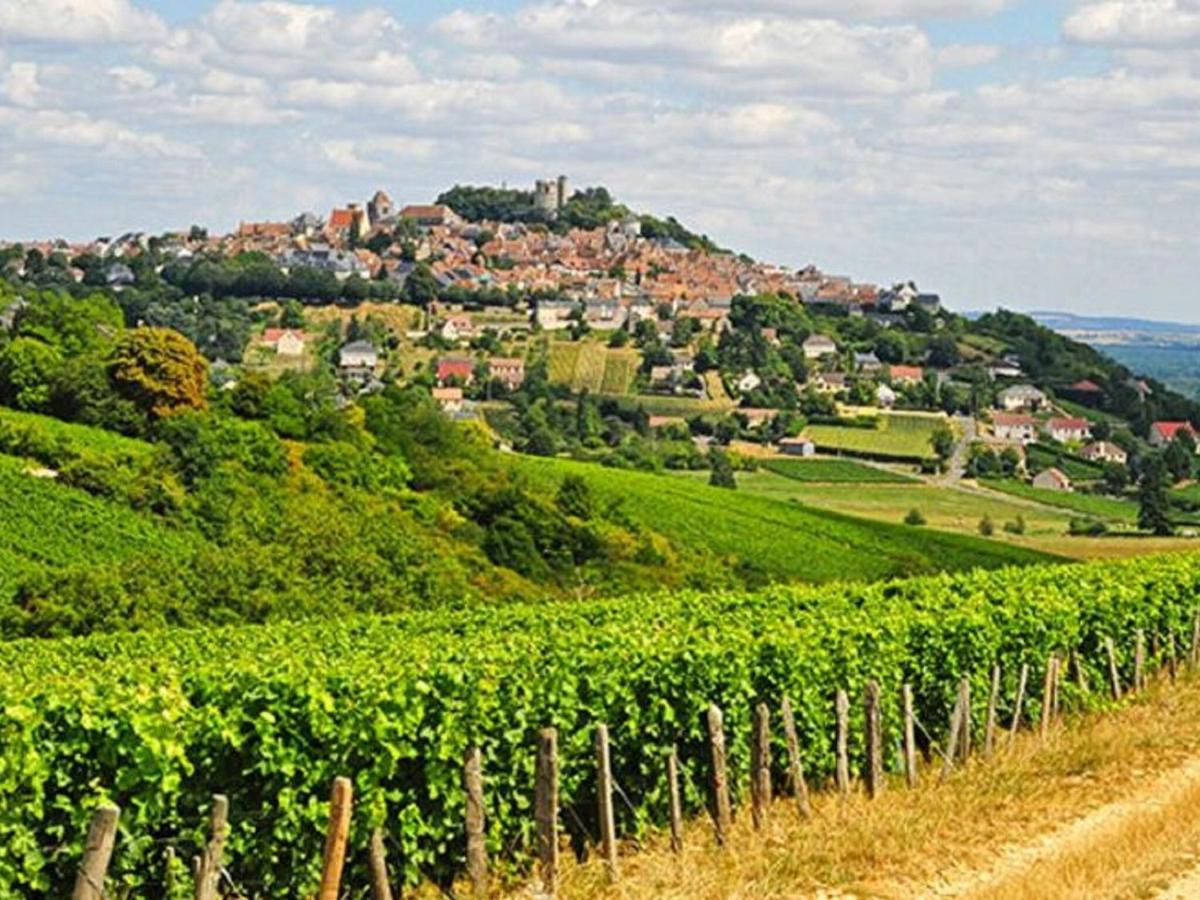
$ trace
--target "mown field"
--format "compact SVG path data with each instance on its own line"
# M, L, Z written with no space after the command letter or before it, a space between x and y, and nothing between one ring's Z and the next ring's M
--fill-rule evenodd
M606 502L616 502L632 519L689 547L703 549L724 557L734 557L769 578L818 582L848 578L875 579L902 574L1042 561L1047 558L1033 551L975 537L912 529L899 524L867 521L778 500L749 489L729 491L711 487L702 481L706 474L660 475L605 468L587 463L526 457L514 460L513 465L530 480L551 491L567 474L581 475ZM772 473L739 476L739 483L749 485L754 479L773 478L789 486L804 487L800 483ZM851 488L858 495L875 493L875 484L869 491Z
M796 481L818 483L877 484L896 484L915 483L916 479L900 473L863 464L846 459L787 459L773 458L762 461L760 465L763 469Z
M988 488L1066 510L1086 516L1111 522L1132 525L1136 523L1138 515L1138 507L1135 501L1075 492L1060 492L1038 488L1024 482L1011 479L984 479L980 482Z
M663 755L673 746L681 759L684 812L703 813L708 762L704 712L710 702L724 709L731 785L739 806L748 780L750 717L758 702L775 711L786 697L794 707L805 774L818 785L833 773L834 689L859 699L868 679L880 683L885 747L898 740L900 685L912 685L918 717L940 742L959 678L969 677L972 697L987 696L992 666L1001 665L1000 721L1010 719L1018 669L1025 663L1038 684L1051 653L1078 660L1093 687L1106 682L1105 641L1115 639L1122 682L1132 677L1132 634L1139 628L1154 639L1149 665L1161 664L1168 645L1187 640L1200 605L1200 556L1186 555L1115 564L1010 568L885 583L772 588L757 594L680 592L582 604L465 610L320 623L195 630L0 645L0 781L6 799L0 821L0 896L66 896L75 877L89 811L103 799L122 807L121 832L111 868L117 896L164 896L165 852L190 860L204 841L203 813L214 791L229 795L233 826L225 852L226 869L257 896L311 896L319 872L329 784L339 774L354 779L355 809L344 889L353 897L366 894L365 849L373 828L384 830L395 877L409 885L428 879L449 887L464 865L462 758L469 747L482 749L488 853L498 869L520 875L533 852L532 797L537 734L547 725L558 729L563 830L582 846L596 821L593 729L604 722L612 735L612 771L623 798L615 814L619 834L633 837L664 824L667 808ZM1068 709L1104 703L1103 692L1080 693L1073 676L1062 682L1062 704ZM860 728L850 735L851 766L858 772L865 755ZM771 775L783 779L787 750L775 739ZM1040 691L1026 693L1027 721L1038 721ZM977 739L984 723L982 703L974 705L970 725Z
M819 450L861 455L874 458L921 461L934 457L931 440L937 425L945 420L934 417L897 414L882 416L877 428L861 428L835 425L813 424L804 432L815 444Z

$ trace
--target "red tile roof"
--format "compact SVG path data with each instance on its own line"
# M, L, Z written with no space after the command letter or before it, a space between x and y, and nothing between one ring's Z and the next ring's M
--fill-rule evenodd
M1086 430L1090 428L1090 423L1087 419L1081 418L1052 418L1047 423L1047 427L1053 431L1078 430Z
M1158 433L1164 438L1168 440L1173 440L1181 431L1195 437L1196 431L1188 421L1159 421L1152 424L1152 430Z

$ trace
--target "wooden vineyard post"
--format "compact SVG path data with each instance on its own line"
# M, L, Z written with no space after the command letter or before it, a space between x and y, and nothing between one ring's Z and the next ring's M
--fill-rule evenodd
M730 794L726 771L726 755L723 716L719 708L714 704L709 707L707 714L707 724L709 735L711 766L711 787L715 836L718 844L723 845L727 839L732 823L732 815Z
M1189 658L1190 665L1193 669L1200 665L1200 610L1194 614L1192 639Z
M962 711L959 747L959 758L964 763L969 759L971 751L971 706L969 677L964 676L960 682L959 691L959 698Z
M1070 658L1074 669L1076 684L1081 696L1089 693L1089 688L1086 670L1083 661L1082 654L1076 650L1072 650Z
M1177 645L1175 634L1173 630L1168 632L1167 641L1168 665L1168 676L1172 684L1176 682L1178 674Z
M1107 656L1110 684L1111 697L1115 701L1120 701L1122 693L1117 663L1116 659L1114 642L1111 637L1106 639L1105 646Z
M848 796L850 788L849 761L848 752L849 712L849 701L847 693L840 689L836 691L835 702L836 724L836 783L839 794L844 797Z
M352 809L352 785L348 778L340 776L334 779L331 794L329 819L323 856L322 871L318 900L338 900L340 893L341 877L345 861Z
M614 810L613 805L613 783L608 729L606 724L601 723L596 727L596 754L599 827L603 855L608 876L611 882L615 883L619 876Z
M393 896L391 890L382 830L377 828L372 833L370 841L368 862L372 900L392 900Z
M555 728L547 728L540 731L535 776L535 817L537 837L537 852L542 894L551 897L555 896L557 889L559 843L558 838L558 801L559 779L557 753L557 732Z
M911 685L906 684L902 686L903 726L903 752L906 781L909 788L914 788L917 782L916 744L915 739L915 720L913 694Z
M229 804L226 795L214 795L212 799L212 807L210 815L210 840L200 857L195 880L195 900L218 900L218 882L223 863L223 849L227 837Z
M487 859L485 834L486 822L482 775L482 753L480 747L472 747L467 752L464 759L463 778L466 799L465 824L467 843L467 869L473 894L477 897L486 896L488 889Z
M997 709L1001 684L1001 678L1002 674L1000 665L996 664L993 668L989 696L986 713L983 753L989 757L994 751L995 745L995 733L997 725Z
M119 818L119 808L115 806L102 806L93 813L89 826L82 861L77 873L71 900L102 900L107 897L105 886L107 871L115 843L117 826Z
M1146 685L1145 676L1145 639L1144 632L1139 628L1135 634L1134 663L1134 672L1133 683L1135 691L1140 692L1144 690Z
M1040 730L1040 737L1044 740L1047 736L1052 718L1054 714L1054 697L1058 663L1057 656L1051 654L1047 661L1043 689Z
M789 699L785 696L781 705L781 714L789 757L788 768L790 785L797 802L798 811L802 819L809 819L812 813L800 755L798 736L795 723L794 713Z
M964 714L963 693L960 685L951 717L949 732L941 776L943 780L948 777L953 769L955 760L957 755Z
M759 703L754 710L751 750L751 808L753 825L756 830L761 829L765 823L772 798L772 792L770 766L770 735L769 710L765 703Z
M682 853L683 839L682 808L679 781L679 761L677 747L673 745L667 759L667 769L669 796L670 844L672 851L676 854Z
M1028 683L1029 667L1027 663L1023 663L1020 671L1016 696L1014 702L1014 710L1010 730L1010 744L1014 741L1020 728L1024 701Z
M883 789L883 751L882 721L880 705L880 688L878 682L872 680L866 683L864 693L864 715L866 759L864 773L867 796L873 800Z

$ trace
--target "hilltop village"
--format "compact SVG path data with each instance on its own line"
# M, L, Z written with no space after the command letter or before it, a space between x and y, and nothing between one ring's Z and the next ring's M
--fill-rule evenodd
M1123 491L1139 476L1142 457L1181 444L1188 459L1172 465L1181 480L1189 477L1198 414L1193 405L1093 352L1003 311L971 322L947 310L940 297L905 279L883 286L824 271L763 263L722 248L676 221L633 212L600 187L573 191L566 176L537 181L531 190L456 186L428 204L398 204L382 189L368 199L281 221L246 221L230 234L211 234L201 227L157 236L135 233L79 244L35 242L0 249L5 274L17 282L109 290L133 320L180 329L210 358L214 383L232 393L247 379L327 375L342 404L393 385L421 388L451 418L484 423L499 447L543 455L567 454L621 467L702 469L751 466L762 456L836 455L911 466L935 475L1012 478L1046 491ZM13 325L20 302L5 310L0 326Z

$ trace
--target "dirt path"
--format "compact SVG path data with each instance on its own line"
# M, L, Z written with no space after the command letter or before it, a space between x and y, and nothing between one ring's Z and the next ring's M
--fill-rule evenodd
M1194 758L1182 766L1155 777L1143 791L1098 808L1029 843L1003 848L993 863L981 869L948 873L944 879L917 888L911 896L947 898L1014 898L1029 897L1120 896L1118 885L1134 878L1152 881L1158 867L1178 862L1179 852L1166 853L1158 862L1140 855L1137 846L1141 840L1152 840L1161 830L1186 828L1200 797L1200 758ZM1200 898L1200 867L1179 878L1157 897L1161 900ZM1137 858L1139 872L1130 872L1130 864ZM1068 880L1086 883L1069 885Z

